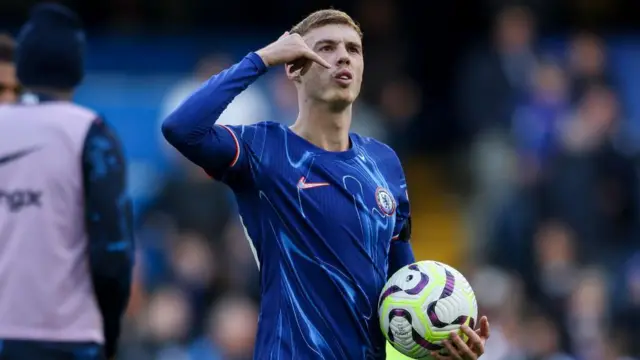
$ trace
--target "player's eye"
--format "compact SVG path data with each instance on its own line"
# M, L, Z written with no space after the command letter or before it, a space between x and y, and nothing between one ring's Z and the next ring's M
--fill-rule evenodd
M353 53L359 54L360 52L360 48L356 46L350 46L348 50Z
M325 45L320 48L320 51L330 51L334 48L330 45Z

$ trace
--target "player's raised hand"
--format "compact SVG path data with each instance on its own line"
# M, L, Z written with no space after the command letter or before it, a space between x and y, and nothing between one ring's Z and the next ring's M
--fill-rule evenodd
M291 65L290 71L304 70L309 68L313 62L314 62L326 68L331 68L331 65L316 53L307 45L299 34L292 34L285 32L279 39L256 52L267 66L273 66L285 64Z
M479 328L475 331L467 326L462 326L461 328L463 332L468 338L466 344L461 337L455 332L452 333L450 339L442 342L449 353L446 355L442 355L437 352L433 352L432 356L439 360L476 360L484 353L486 340L490 337L490 329L488 319L486 316L482 316L479 323Z

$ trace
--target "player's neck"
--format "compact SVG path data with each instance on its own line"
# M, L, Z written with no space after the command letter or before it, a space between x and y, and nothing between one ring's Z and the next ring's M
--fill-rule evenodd
M351 105L338 112L332 112L329 108L307 106L309 107L301 107L301 109L295 123L290 127L293 132L315 145L328 151L346 151L350 148L349 131L351 120Z

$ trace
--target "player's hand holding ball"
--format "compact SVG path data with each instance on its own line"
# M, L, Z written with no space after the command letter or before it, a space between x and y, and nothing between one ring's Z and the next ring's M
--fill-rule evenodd
M299 34L292 34L285 32L278 40L257 51L256 54L260 56L266 66L274 66L286 64L289 72L292 72L300 70L302 75L310 68L314 62L325 68L331 68L330 64L308 46Z
M486 341L490 335L489 323L487 317L483 316L480 320L479 328L475 331L467 326L461 326L462 331L468 339L466 343L456 332L452 332L450 339L442 341L448 352L448 355L443 355L435 351L431 353L434 358L440 360L447 360L451 359L460 360L474 360L479 358L484 352L484 348Z
M475 295L470 285L463 275L451 266L433 261L421 261L406 266L396 272L388 281L381 294L379 304L380 325L385 336L392 346L401 353L414 359L437 360L477 360L484 352L485 341L489 338L489 320L484 316L477 322L478 310ZM476 324L480 325L476 331L472 330Z

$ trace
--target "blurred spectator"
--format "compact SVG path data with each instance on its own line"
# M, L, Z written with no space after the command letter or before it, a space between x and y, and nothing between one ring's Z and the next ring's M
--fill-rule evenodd
M632 355L640 359L640 343L634 335L637 334L637 328L640 323L640 253L637 253L628 261L622 264L620 268L619 276L613 277L614 285L610 289L613 295L611 299L612 303L613 318L611 322L612 334L610 336L616 340L614 344L620 356L625 355Z
M224 242L222 248L225 254L223 262L226 270L226 275L225 279L229 292L245 294L252 299L259 301L260 297L260 288L259 284L260 278L260 274L257 264L258 261L256 252L248 238L243 225L241 221L234 221L229 224L224 234Z
M379 101L380 95L386 84L398 78L402 78L409 60L407 56L407 50L411 45L406 42L408 38L405 34L399 16L398 3L391 0L357 0L356 5L355 17L359 22L365 33L365 42L364 49L366 60L366 64L364 72L365 85L361 88L361 96L360 100L374 105Z
M191 324L188 301L182 292L172 287L166 287L156 291L151 297L145 312L137 324L137 334L139 340L126 345L122 355L124 359L149 360L188 360L188 353L185 346L188 339L188 334ZM125 344L132 339L123 340Z
M509 129L512 113L518 100L527 93L530 85L530 75L535 67L537 60L536 51L534 47L535 33L535 23L528 9L520 7L506 7L496 17L492 42L488 44L483 44L467 57L460 72L456 105L459 112L459 118L468 135L472 136L482 132L496 128Z
M229 295L215 304L209 317L206 335L191 346L191 354L193 359L204 360L215 360L219 359L230 360L251 360L253 356L253 351L258 319L258 311L254 303L243 297Z
M415 142L406 140L414 140L409 132L413 123L422 110L422 95L420 87L414 80L407 76L398 76L398 77L386 83L381 91L379 104L381 113L386 119L386 124L376 124L382 127L380 133L386 133L385 137L380 136L376 137L378 140L389 142L399 154L406 153ZM354 130L359 131L357 125Z
M586 271L578 278L579 282L568 304L569 313L567 321L571 326L570 334L573 346L573 350L578 358L588 360L596 360L605 358L607 350L606 344L609 340L607 335L609 331L608 314L608 297L606 283L606 275L599 270L595 269L591 269Z
M519 180L528 183L535 182L547 160L551 158L557 150L560 131L562 121L568 118L571 110L569 105L567 80L563 70L558 64L551 62L543 62L536 67L533 73L533 82L532 89L523 104L516 109L513 121L512 131L519 158L518 174Z
M234 202L231 192L222 184L214 181L200 168L181 158L178 162L180 166L173 175L167 178L156 198L149 206L140 218L142 224L155 218L165 219L158 223L153 223L163 227L173 226L179 231L191 231L201 234L210 242L218 241L229 220L233 216Z
M15 44L13 38L7 34L0 34L0 104L7 103L11 103L16 102L19 91L18 81L16 75L16 69L14 63L14 56Z
M575 358L568 355L562 349L560 332L556 322L549 316L543 313L538 313L534 312L524 319L525 328L523 332L525 340L523 342L527 360L574 360Z
M570 40L568 57L569 59L569 69L571 88L571 98L573 102L576 102L584 96L590 85L605 85L609 86L613 85L613 81L608 69L606 48L601 38L591 33L579 33Z
M294 85L287 77L284 69L276 69L271 72L267 86L269 96L274 105L275 119L280 122L289 125L293 124L298 114L298 107L296 89Z
M520 315L525 298L521 288L515 278L507 273L496 268L488 267L483 267L475 273L470 282L474 289L481 313L491 318L492 335L487 342L484 357L493 360L525 360L525 354L522 350L523 341L520 330Z
M531 85L531 74L537 63L537 55L534 47L535 33L535 21L527 8L516 6L508 6L497 14L493 36L490 43L483 44L466 58L459 73L455 103L459 120L467 138L471 140L469 163L473 187L469 218L474 229L472 243L479 248L486 242L488 215L496 211L497 207L504 202L511 192L516 169L516 164L514 150L508 137L514 112L518 103L522 102Z
M581 243L579 258L584 261L611 265L623 260L630 250L638 246L638 194L639 178L632 159L617 151L614 141L619 118L617 97L610 89L598 86L592 86L581 101L575 116L567 125L564 131L561 151L551 166L543 186L544 190L545 211L547 215L564 221L574 230Z
M204 325L203 320L207 312L208 307L215 298L221 294L223 285L220 280L220 262L216 257L221 257L214 252L215 247L211 246L199 233L184 233L173 240L170 249L172 273L169 278L174 286L182 291L189 302L190 316L193 320L189 336L195 336L201 332Z
M550 302L560 304L564 302L572 292L579 268L575 252L576 242L575 236L566 225L556 221L548 221L541 224L535 237L534 242L538 284L545 299ZM561 307L558 312L563 312Z

